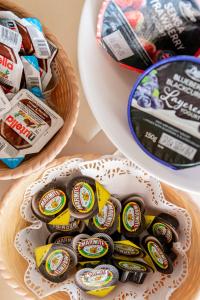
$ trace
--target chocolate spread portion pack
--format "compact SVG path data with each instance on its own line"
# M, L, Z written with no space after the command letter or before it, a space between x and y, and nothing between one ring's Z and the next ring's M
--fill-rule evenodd
M12 109L7 113L3 117L1 122L0 139L0 154L1 158L18 157L39 152L49 141L57 132L63 125L63 121L62 118L44 103L27 90L22 90L11 100Z
M9 11L0 11L0 19L6 19L10 20L15 21L15 25L12 29L16 31L16 26L18 31L22 37L22 54L28 55L35 54L35 56L42 59L46 59L50 57L51 54L49 46L47 41L44 35L42 30L42 26L40 22L37 18L25 18L21 19L13 13Z
M47 42L48 42L49 47L51 54L49 58L47 59L39 59L40 74L41 78L42 88L44 92L47 88L53 76L53 71L52 73L53 65L54 61L56 56L58 52L58 50L57 48L52 42L48 40Z
M22 76L23 66L18 53L19 51L22 40L21 36L19 33L15 32L10 29L0 25L0 83L3 84L5 92L18 92L20 88L21 80Z
M2 88L0 86L0 117L11 109L11 105L10 102L6 96Z
M27 89L29 90L38 97L42 99L43 99L42 86L42 84L40 74L40 69L38 59L33 55L31 56L21 56L21 59L23 64L25 77L26 85Z
M59 79L59 74L55 73L54 69L56 64L55 59L58 49L51 41L46 39L40 21L36 18L19 18L14 12L1 10L0 13L0 121L0 160L10 168L16 168L24 160L26 155L39 152L44 146L62 126L63 120L47 106L41 103L45 99L51 100L52 91L56 86Z
M196 0L130 0L126 1L120 0L105 0L100 11L99 16L97 30L97 38L103 47L113 59L127 67L136 69L142 71L146 69L157 61L171 56L180 55L186 55L199 56L200 52L200 2Z

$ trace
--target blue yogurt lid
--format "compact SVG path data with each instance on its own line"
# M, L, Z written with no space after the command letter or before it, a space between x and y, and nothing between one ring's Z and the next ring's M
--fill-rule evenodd
M128 110L128 119L131 132L135 140L145 153L152 158L166 166L176 169L181 169L195 166L200 164L200 59L188 56L176 56L159 62L148 69L139 78L135 84L129 97Z

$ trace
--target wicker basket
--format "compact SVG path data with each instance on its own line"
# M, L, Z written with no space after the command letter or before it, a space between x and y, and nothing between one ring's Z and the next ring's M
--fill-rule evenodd
M74 71L68 58L65 52L62 47L58 42L56 38L44 26L44 31L46 36L50 40L58 47L59 51L56 60L57 65L60 76L58 84L52 95L51 101L56 110L57 113L64 118L64 126L42 151L31 158L25 161L17 168L13 170L8 169L3 163L0 163L0 180L19 178L23 176L28 175L40 169L46 165L54 159L64 147L68 141L72 133L75 124L77 119L78 111L79 107L78 86ZM10 1L0 0L0 10L10 10L17 14L18 16L23 17L32 17L32 15L28 13L23 9L14 4Z
M26 300L36 299L34 295L28 290L24 283L24 274L27 267L26 261L21 257L15 249L13 243L16 233L27 226L27 223L20 217L19 210L20 206L23 199L23 195L27 187L28 186L41 175L41 171L17 181L3 199L0 210L0 272L3 277L12 288ZM192 218L193 223L192 234L192 246L188 252L189 266L189 272L188 277L178 290L175 291L171 298L173 300L178 300L180 299L189 300L194 299L200 289L198 278L200 277L200 258L199 254L200 244L200 239L198 238L200 234L200 223L199 219L200 211L198 207L194 204L186 193L180 192L165 185L163 185L164 194L168 200L188 210ZM69 298L64 293L58 293L47 298L49 300L60 300ZM58 165L67 160L67 158L63 158L55 161L50 166ZM95 156L84 156L85 159L91 159Z

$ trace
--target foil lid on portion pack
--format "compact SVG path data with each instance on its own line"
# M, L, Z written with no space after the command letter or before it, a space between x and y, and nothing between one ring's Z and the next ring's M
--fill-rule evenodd
M166 213L162 213L157 216L145 216L146 221L148 224L147 232L148 231L150 235L152 235L157 238L160 242L165 248L165 250L169 250L173 247L173 243L178 241L179 237L177 231L179 224L178 219L173 216Z
M54 184L52 183L47 185L33 196L32 198L31 205L32 210L35 216L42 221L46 223L48 223L55 219L55 218L68 208L68 198L66 197L65 188L63 184Z
M61 244L48 244L48 245L37 247L34 252L35 252L36 265L37 269L42 275L43 277L52 282L59 283L65 281L70 274L70 271L74 268L77 263L77 259L76 255L73 250L69 247L65 245Z
M101 211L87 222L86 223L89 229L93 232L95 232L106 233L110 235L114 233L117 229L119 225L119 221L121 209L121 205L120 201L112 196L106 203L103 207Z
M42 86L40 74L40 71L38 59L34 56L33 55L31 56L21 56L21 59L23 64L25 77L26 85L27 89L29 90L38 97L42 99L43 99Z
M85 227L85 223L80 221L80 220L75 219L74 217L70 216L70 219L68 224L56 225L51 225L49 222L47 225L47 229L52 233L58 232L63 233L67 233L69 235L76 233L82 233L84 231Z
M23 66L18 53L19 51L22 40L21 36L19 33L15 32L10 29L0 25L0 82L3 86L4 92L7 93L12 92L10 93L15 93L19 91L22 77Z
M114 266L106 264L104 265L100 265L93 269L91 268L85 268L77 272L75 276L75 282L80 289L86 292L91 295L104 298L107 295L115 288L119 278L119 272Z
M114 250L114 246L113 241L110 236L109 236L105 234L96 234L92 236L90 236L86 234L79 234L73 239L72 246L73 248L76 252L80 260L97 260L102 259L106 257L110 257L112 254Z
M115 256L117 252L117 256L120 255L126 257L128 257L129 260L130 258L135 257L141 256L141 257L145 256L145 254L144 252L139 246L128 240L123 240L119 241L115 241L114 244Z
M171 274L173 271L173 265L172 261L168 255L165 252L163 247L160 243L155 237L151 236L145 236L142 241L142 244L145 250L150 257L154 265L158 272L165 274Z
M143 198L141 196L133 194L127 197L122 200L122 208L120 230L122 234L126 237L130 237L134 238L138 236L144 231L145 227L145 221L144 214L145 210Z
M99 14L97 30L97 38L108 54L118 62L128 67L143 71L157 61L175 55L186 55L199 56L200 52L200 9L199 2L194 0L192 1L187 0L181 1L177 0L171 1L167 0L131 0L127 1L117 0L105 0Z
M13 31L17 31L19 32L22 37L22 42L21 53L25 55L30 55L35 54L35 56L41 59L45 59L49 58L51 54L49 46L47 41L43 33L42 26L40 22L37 18L25 18L21 19L13 13L9 11L1 11L0 14L0 19L6 19L14 21L15 23L13 30ZM16 26L17 26L17 30L16 30Z
M77 176L72 179L68 184L66 189L67 195L70 200L69 205L70 214L76 218L82 220L86 220L94 216L103 209L104 206L110 197L109 193L100 183L96 181L92 178L85 176Z
M158 63L146 71L144 75L140 77L134 87L130 96L128 111L129 125L134 138L143 150L151 157L165 165L175 169L180 169L195 166L200 163L200 59L185 56L171 58Z
M12 109L7 113L3 116L1 124L1 134L0 138L1 150L1 158L5 158L12 157L22 156L39 152L48 142L64 124L62 118L40 100L27 90L22 90L11 100Z
M53 75L53 70L52 70L54 66L55 58L58 52L58 49L51 41L47 40L50 51L50 57L47 59L39 59L40 76L41 76L42 90L45 92L52 79Z
M71 246L72 241L74 237L66 234L64 233L59 232L55 232L50 235L49 236L47 239L47 244L63 244L69 246Z
M0 86L0 119L2 115L6 113L11 109L11 105L9 100L6 96L2 88Z

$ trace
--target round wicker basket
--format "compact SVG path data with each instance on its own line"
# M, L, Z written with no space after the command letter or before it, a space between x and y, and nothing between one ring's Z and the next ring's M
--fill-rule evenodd
M23 195L27 187L34 181L41 176L42 172L41 171L19 180L18 180L7 193L1 203L0 210L0 272L1 274L8 284L11 287L26 300L36 299L32 292L29 291L24 282L24 274L27 267L26 261L21 257L15 249L13 243L17 232L26 227L27 223L22 219L19 213L20 206L23 199ZM166 199L176 204L181 207L186 208L191 215L193 224L192 233L192 244L190 250L188 251L189 267L189 273L187 278L178 290L175 291L170 300L177 300L181 299L188 300L195 299L195 297L200 290L198 278L200 277L200 255L199 257L200 241L198 238L200 234L200 223L199 218L200 210L191 200L187 194L171 188L163 184L162 186ZM54 300L71 299L62 293L58 293L47 298L49 300ZM61 164L69 158L63 158L55 161L47 167L50 167ZM92 159L97 157L93 155L84 156L84 159Z
M59 50L58 54L56 58L56 62L59 74L60 74L58 83L55 89L52 94L51 101L53 107L56 111L64 120L64 126L50 142L46 146L41 152L26 160L18 167L12 170L0 162L0 180L12 179L19 178L23 176L28 175L40 169L46 165L54 159L64 147L68 141L71 135L77 119L79 107L79 103L78 86L74 71L69 60L69 59L64 50L57 40L54 35L51 34L45 26L43 27L46 37L50 40L57 46ZM30 13L26 12L23 8L21 8L9 1L0 0L0 10L10 10L17 14L20 17L33 17Z

